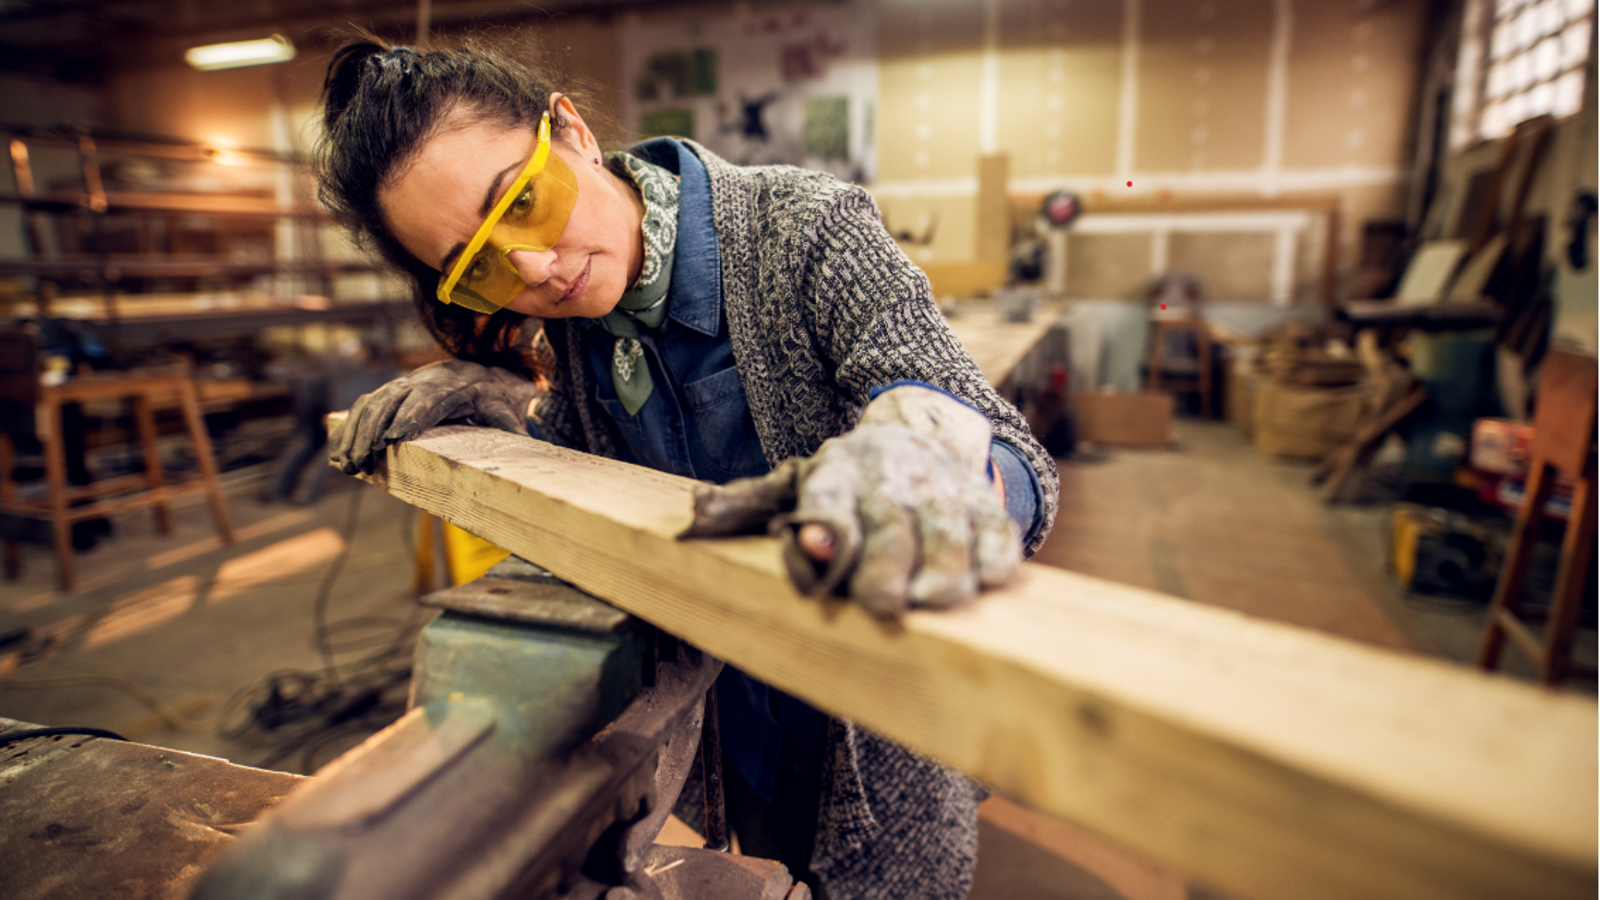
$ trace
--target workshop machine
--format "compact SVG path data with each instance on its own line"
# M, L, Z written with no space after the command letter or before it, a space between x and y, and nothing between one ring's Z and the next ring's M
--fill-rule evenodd
M410 898L576 900L809 900L811 893L779 863L728 854L712 686L723 663L513 557L476 581L429 595L422 601L441 610L417 642L409 710L401 719L294 788L232 842L210 839L156 841L150 848L179 858L139 862L124 818L118 840L95 840L95 828L118 834L108 815L120 796L30 797L30 782L49 793L77 755L103 745L124 772L180 768L188 755L111 741L78 741L38 755L0 794L0 811L41 815L40 823L13 822L11 839L0 841L0 863L22 848L26 866L5 890L10 897L88 895L116 883L118 896L189 897L194 900L342 900ZM288 777L191 756L206 777L180 786L218 806L272 790L247 788L269 775L280 794ZM707 849L657 845L654 841L690 776L705 795ZM18 843L40 835L65 833L77 841ZM8 779L10 760L0 754L0 780ZM170 810L146 818L178 821Z

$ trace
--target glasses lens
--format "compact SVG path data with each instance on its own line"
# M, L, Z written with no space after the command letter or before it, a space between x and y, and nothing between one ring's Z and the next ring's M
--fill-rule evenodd
M468 264L450 294L450 302L481 312L492 314L511 302L526 285L520 273L505 256L515 250L545 251L556 245L568 222L577 198L578 188L576 176L559 155L552 151L548 157L544 169L527 183L497 221L491 225L490 237L479 252Z
M515 297L515 292L504 297L504 302L498 303L462 284L458 283L450 294L451 304L463 307L482 314L492 315L501 309Z
M547 250L556 244L564 230L576 201L578 189L575 174L557 154L551 152L543 171L529 182L525 189L507 210L495 230L492 242L504 246L516 245L518 249Z

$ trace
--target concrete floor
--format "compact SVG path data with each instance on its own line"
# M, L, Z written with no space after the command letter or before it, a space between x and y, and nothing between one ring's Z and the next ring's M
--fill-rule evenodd
M240 540L226 548L216 539L203 505L180 507L170 535L156 534L148 514L119 517L114 537L79 557L80 584L72 593L56 593L52 557L46 548L25 546L23 579L0 585L0 634L26 627L29 637L0 647L0 716L43 724L106 727L147 743L292 771L312 771L370 732L377 720L310 743L260 729L177 730L162 721L140 695L191 721L215 716L231 698L281 669L318 673L326 663L316 644L314 620L317 592L349 543L327 604L335 661L347 675L374 654L403 643L422 618L412 599L409 536L416 530L410 508L374 489L337 477L324 497L308 508L255 501L265 471L231 476L231 508ZM1384 570L1386 506L1326 508L1308 483L1309 464L1263 459L1226 424L1179 420L1173 450L1115 450L1062 464L1062 514L1037 561L1376 644L1464 662L1471 658L1482 622L1481 606L1409 598ZM1166 900L1212 894L1078 830L997 799L984 806L976 898L1116 898ZM1594 659L1593 632L1583 636L1580 655ZM1532 671L1516 660L1513 676Z
M313 506L259 504L256 479L233 479L229 504L238 540L222 547L203 504L175 508L172 534L157 534L150 514L117 517L114 536L76 558L80 584L66 595L54 590L55 566L49 549L25 545L23 578L0 586L0 633L25 626L32 636L0 652L0 716L49 725L86 725L109 729L140 741L256 766L275 759L291 732L236 734L236 729L177 730L165 724L139 695L157 700L185 720L204 720L216 715L230 700L272 672L320 672L325 664L316 644L313 609L319 587L351 535L349 548L326 608L336 663L350 664L380 650L423 619L411 592L412 568L402 529L414 520L411 508L377 490L343 478ZM314 763L325 762L366 735L353 730L339 745L320 748ZM303 760L296 754L268 766L301 773ZM361 498L353 532L346 532L353 499Z
M1389 571L1387 557L1390 504L1327 506L1310 483L1311 463L1263 457L1228 424L1179 419L1172 450L1107 450L1098 461L1076 460L1061 464L1061 513L1036 561L1365 642L1468 664L1474 660L1487 609L1483 603L1413 594L1401 586ZM1505 669L1514 677L1530 678L1534 669L1513 650L1505 654ZM1592 665L1595 657L1595 632L1581 631L1575 655ZM1595 683L1574 682L1568 689L1594 695Z

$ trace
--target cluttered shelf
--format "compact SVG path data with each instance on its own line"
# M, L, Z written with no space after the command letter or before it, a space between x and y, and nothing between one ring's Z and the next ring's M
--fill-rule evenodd
M322 221L332 221L326 212L313 208L285 207L270 197L240 195L236 196L194 193L117 192L113 191L95 193L67 191L45 193L0 193L0 203L19 205L30 210L54 212L72 212L88 210L100 213L156 213L304 219Z
M112 321L136 317L134 296L251 291L287 297L313 296L370 302L397 292L375 280L383 268L376 258L344 244L330 226L334 219L315 199L306 160L288 151L217 146L175 137L65 127L45 128L0 125L9 145L11 191L0 190L0 208L11 207L20 220L16 246L0 246L0 281L0 302L34 298L41 314L88 318L91 314L63 313L54 296L90 292L104 296L104 317Z
M43 259L0 259L0 278L30 276L54 279L75 279L89 283L100 277L110 283L127 278L211 278L244 277L272 274L353 274L379 271L380 266L368 260L240 260L209 254L63 254Z

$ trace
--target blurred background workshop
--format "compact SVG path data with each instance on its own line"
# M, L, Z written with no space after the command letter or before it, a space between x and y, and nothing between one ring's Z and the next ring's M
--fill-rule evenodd
M438 594L495 576L574 592L483 539L327 465L325 418L399 374L444 357L414 315L410 283L352 242L319 203L310 170L327 63L355 26L399 44L479 40L583 78L618 147L661 134L691 138L736 164L813 167L867 188L900 249L925 272L949 324L994 385L1022 410L1060 468L1060 518L1032 562L1454 667L1592 704L1595 696L1596 68L1594 0L248 0L0 0L0 325L0 868L6 897L184 897L250 820L441 687L439 621L485 615ZM999 795L983 804L974 898L1181 898L1259 896L1248 877L1229 883ZM239 896L356 896L303 883ZM704 840L674 818L658 840L698 848ZM151 759L192 775L139 774ZM743 896L727 875L706 897ZM518 896L569 896L545 881Z

